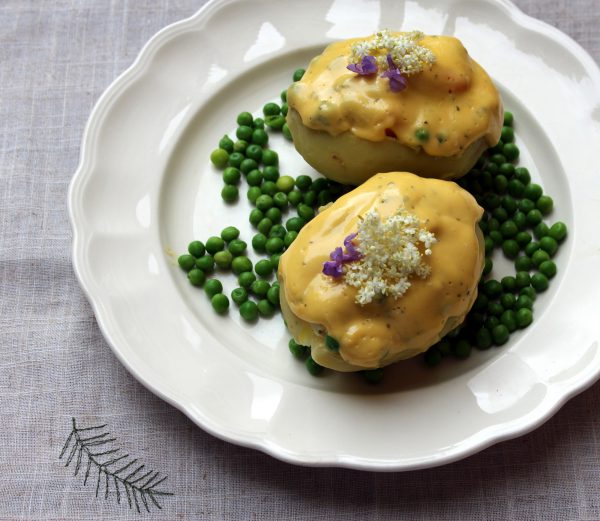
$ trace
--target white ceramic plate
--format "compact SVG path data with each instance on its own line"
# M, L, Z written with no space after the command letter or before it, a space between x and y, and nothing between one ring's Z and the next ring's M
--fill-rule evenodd
M69 206L74 233L73 254L76 273L92 304L103 333L119 359L148 388L184 412L202 428L225 440L265 451L278 458L298 464L381 470L404 470L437 465L462 458L496 442L529 431L548 419L566 400L598 379L600 368L599 334L600 186L597 157L600 134L600 72L591 58L563 33L525 15L506 0L349 0L289 2L229 0L210 2L193 17L163 29L144 48L135 63L108 88L93 111L83 138L80 166L70 187ZM219 196L222 181L207 159L221 136L233 130L238 111L257 111L289 84L293 69L302 67L331 40L370 34L379 28L412 29L458 36L499 85L506 105L515 115L522 162L555 198L555 216L569 225L570 234L557 259L560 274L535 305L535 323L504 346L431 370L414 361L394 366L381 387L367 387L359 377L336 375L314 378L287 352L287 337L281 319L264 320L254 327L241 322L235 309L226 317L216 317L202 291L189 286L172 253L182 253L191 238L207 238L227 224L239 224L247 241L253 236L246 222L250 208L243 195L239 204L228 208ZM283 173L312 173L288 143L272 138L272 147L279 151Z

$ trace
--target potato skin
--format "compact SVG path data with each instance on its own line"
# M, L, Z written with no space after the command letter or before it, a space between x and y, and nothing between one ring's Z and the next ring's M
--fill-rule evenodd
M346 132L333 136L326 132L308 128L304 125L298 112L291 107L287 116L287 123L292 134L295 148L311 166L326 177L343 184L359 185L377 173L397 171L409 171L421 176L449 180L460 178L472 168L488 145L483 137L472 143L460 156L438 157L430 156L420 149L416 150L406 146L391 138L376 142L359 138L350 132Z

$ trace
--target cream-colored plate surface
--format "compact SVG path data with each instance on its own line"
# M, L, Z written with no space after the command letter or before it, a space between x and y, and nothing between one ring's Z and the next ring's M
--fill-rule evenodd
M544 422L569 398L599 378L600 288L600 179L596 152L600 139L600 71L590 57L564 34L519 12L508 0L346 0L293 2L226 0L210 2L193 17L163 29L145 46L135 63L107 89L94 109L84 134L80 165L70 187L69 206L74 233L73 252L75 270L95 312L102 331L118 358L148 388L181 410L204 429L227 441L259 449L281 459L298 464L382 470L405 470L442 464L467 456L495 442L527 432ZM251 326L241 322L235 309L226 317L215 316L203 292L190 286L169 251L183 252L191 238L206 238L228 224L239 225L247 241L252 237L247 218L250 208L242 192L241 203L227 208L220 198L221 180L207 158L221 136L234 128L235 115L242 110L258 110L287 86L294 70L334 39L368 34L385 27L457 35L499 85L507 107L515 113L522 161L555 199L555 219L567 222L571 232L557 259L559 274L548 291L535 302L535 323L504 346L430 371L414 360L388 370L384 386L368 387L357 377L336 374L314 379L289 355L282 321L276 318ZM288 143L272 138L272 147L280 152L282 173L313 173ZM230 291L234 280L224 277Z

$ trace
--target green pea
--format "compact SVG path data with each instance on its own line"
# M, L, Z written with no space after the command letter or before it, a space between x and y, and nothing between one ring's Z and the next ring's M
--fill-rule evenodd
M256 170L258 168L258 164L255 160L247 158L241 162L240 167L240 171L244 174L246 175L252 171Z
M490 255L493 251L495 245L493 240L489 237L485 237L484 240L485 255Z
M516 314L514 311L509 309L509 310L504 311L500 317L500 323L505 326L510 333L514 332L517 329Z
M266 131L261 128L255 128L252 133L251 140L252 143L264 147L268 142L268 135ZM264 152L263 155L264 157Z
M512 219L513 221L517 226L519 230L523 230L526 228L527 224L526 220L526 216L522 211L518 210L513 214Z
M270 181L276 182L279 179L280 175L279 169L277 166L273 165L268 165L264 167L264 172L265 180Z
M540 211L536 209L533 209L527 213L527 223L532 227L538 224L542 221L542 215Z
M520 212L521 210L526 216L529 212L535 209L535 203L529 199L521 199L518 204Z
M324 367L315 362L313 358L309 355L306 360L305 363L306 367L308 371L312 376L316 376L320 375L323 371Z
M478 223L481 230L484 235L488 233L489 231L489 229L487 221L483 220L482 220Z
M214 261L217 266L223 269L228 269L231 265L232 260L234 256L228 251L220 251L215 253L214 257Z
M290 140L291 141L293 140L293 136L289 127L287 123L285 123L282 128L282 133L286 139Z
M539 242L540 246L540 249L548 253L551 258L557 251L558 249L558 244L555 239L548 235L541 238Z
M302 200L302 196L301 192L297 190L294 190L287 195L289 204L293 206L293 207L297 207L300 203Z
M283 240L284 237L286 233L286 229L283 225L277 224L276 223L271 229L268 236L269 239L274 238L278 238Z
M276 151L269 149L267 149L263 151L263 155L262 160L264 165L277 165L279 160L278 155Z
M246 289L242 287L239 287L234 289L231 293L231 298L238 306L242 304L248 300L248 293Z
M530 286L527 287L523 288L522 288L519 293L520 296L525 296L531 299L532 303L536 300L537 294L534 288Z
M518 243L519 247L523 248L529 244L532 240L532 235L527 232L523 231L516 234L515 239L517 243Z
M509 126L503 126L501 133L501 138L504 143L509 143L514 141L514 130Z
M512 196L518 198L522 197L525 189L525 185L517 179L513 179L508 182L507 188L507 192Z
M502 194L506 192L508 184L508 179L503 175L501 174L496 176L493 180L493 186L495 190L498 194Z
M226 242L230 242L238 238L240 233L240 232L237 228L233 226L231 226L224 228L221 232L221 238Z
M505 310L513 309L516 303L516 299L514 295L511 293L503 293L500 298L500 303L504 309Z
M526 271L517 271L515 278L517 289L520 289L525 288L530 285L530 274Z
M493 241L495 247L500 246L501 246L504 241L504 239L500 231L496 230L493 230L488 233L489 238Z
M281 130L286 121L285 116L283 115L274 115L272 116L266 116L265 119L265 123L268 127L273 129L276 130Z
M490 231L499 230L500 226L500 222L496 219L494 218L490 218L488 221L488 226Z
M267 293L271 286L266 280L258 280L254 281L250 287L252 292L259 297L266 297ZM255 270L258 265L261 261L255 266Z
M302 359L308 354L309 348L305 346L298 344L293 338L289 340L288 346L291 353L295 358Z
M257 262L254 267L256 274L262 277L266 277L270 276L273 270L273 267L271 261L264 259Z
M287 90L288 89L284 90L280 93L280 97L282 101L283 102L287 102Z
M489 298L495 298L500 295L502 291L502 287L500 283L496 280L491 279L485 282L483 286L483 291L485 295Z
M482 311L486 309L489 301L488 297L484 294L483 293L479 293L473 305L473 310L476 311Z
M437 366L441 362L443 357L440 351L436 347L432 347L425 353L424 358L425 363L430 367Z
M211 298L215 295L223 292L223 286L221 282L217 279L207 279L204 285L204 289L208 297Z
M490 257L486 257L484 262L484 266L482 274L484 276L488 275L492 270L493 268L493 262L491 258Z
M239 168L241 164L244 159L244 155L242 153L238 152L233 152L233 153L229 155L229 160L228 158L227 166L236 167L234 168Z
M524 251L525 255L529 256L530 258L539 248L540 250L540 243L536 241L531 241L533 242L530 242L525 246Z
M544 215L548 215L552 211L553 207L553 199L547 195L543 195L537 200L536 205L537 209Z
M228 135L224 135L222 139L220 140L218 145L220 149L226 150L229 153L233 152L234 150L233 146L234 144L232 140L230 139Z
M294 231L288 231L285 235L283 241L284 239L284 244L286 248L290 246L296 238L298 236L298 232Z
M248 300L240 305L239 310L240 314L244 320L250 322L256 320L258 316L258 308L256 303L250 300Z
M542 273L536 273L531 276L531 285L537 293L542 292L548 289L549 285L549 281L547 277Z
M549 230L549 234L555 241L560 242L566 237L567 233L567 225L560 221L555 223L551 226Z
M232 255L237 257L241 255L245 252L247 248L247 243L244 241L239 239L235 239L230 242L228 246L228 250L232 253Z
M255 204L257 198L262 194L261 189L257 186L250 186L250 187L247 192L247 199L253 204Z
M500 316L504 310L503 306L498 302L497 301L493 301L488 304L487 311L488 315L496 316Z
M465 359L469 357L472 349L471 345L468 341L464 340L460 340L455 343L451 347L453 355L457 358L461 359Z
M481 327L477 332L475 338L475 346L480 350L485 350L490 348L492 344L492 337L490 331L485 327Z
M248 142L244 140L239 140L234 143L234 153L238 153L241 154L242 158L239 162L241 163L241 160L243 160L245 153L246 150L248 146ZM236 166L240 166L238 165L233 165ZM236 159L237 163L238 159Z
M260 210L256 208L250 212L249 221L252 225L257 226L264 217L264 213Z
M280 208L284 209L286 208L288 204L288 200L287 195L283 192L277 192L273 197L273 201L275 205L276 206Z
M516 312L515 317L516 323L518 327L522 329L528 326L532 323L533 319L533 314L531 310L527 308L521 308Z
M498 317L494 316L489 316L484 322L484 327L491 331L493 328L500 324L500 321Z
M531 181L531 176L527 168L525 167L518 167L516 168L515 169L515 178L525 186L529 185Z
M442 339L436 344L435 345L439 352L444 356L451 354L451 345L450 341Z
M259 314L264 317L269 317L273 315L275 311L275 308L273 304L266 299L261 299L257 304Z
M276 307L280 306L279 305L279 293L280 289L279 286L274 285L268 290L267 295L267 300Z
M515 309L518 310L525 308L530 309L534 308L533 307L533 301L529 296L525 295L520 295L517 299L516 303L515 304Z
M251 113L247 112L241 112L237 117L236 121L238 125L244 125L251 126L253 123L253 117Z
M312 190L310 190L303 194L303 203L309 206L314 206L317 200L318 195L316 191Z
M501 224L500 228L500 232L503 238L509 239L515 236L518 232L518 228L516 224L511 220L507 220Z
M508 341L510 333L507 327L503 324L499 324L493 328L491 332L494 343L499 346L504 344Z
M276 180L276 185L278 189L282 192L287 194L293 190L295 182L294 178L290 176L283 176Z
M299 68L300 69L296 69L293 74L293 80L294 82L299 81L301 80L305 72L305 69Z
M254 129L250 126L242 125L237 128L236 133L236 137L241 140L248 141L251 139L253 130Z
M282 215L280 209L275 207L273 207L268 209L265 213L265 217L271 220L273 223L277 223L281 222Z
M504 126L512 126L514 121L514 117L512 113L508 111L504 111L504 116L503 120L504 122Z
M266 252L269 254L280 253L283 251L284 245L283 241L281 238L275 237L276 238L271 238L267 240L266 247Z
M272 265L274 270L277 271L279 265L281 254L279 253L275 253L270 256L270 261Z
M261 162L262 158L263 151L261 146L256 144L250 144L247 148L245 152L246 157L251 160L255 161L257 163Z
M272 227L273 223L270 219L265 217L258 223L257 228L259 232L264 234L267 235Z
M219 148L212 151L210 155L210 159L213 164L218 168L222 169L226 166L230 157L229 153L225 149Z
M259 252L264 253L267 240L267 236L261 233L257 233L252 239L252 245L255 251Z
M547 279L551 279L556 275L557 271L556 265L553 261L549 260L541 263L538 268L541 274L543 274Z
M535 237L539 240L549 234L549 228L545 222L540 223L534 227L533 232Z
M266 104L263 107L263 113L266 117L267 116L279 115L281 111L280 106L275 103L271 102Z
M315 213L314 209L311 207L305 204L300 204L297 209L298 216L304 220L305 221L309 221L314 217Z
M329 181L327 178L323 177L319 177L312 181L311 186L311 190L312 190L318 193L319 192L329 187Z
M210 255L205 255L195 260L196 267L207 273L211 272L214 268L214 258Z
M241 287L246 288L246 289L251 287L252 283L256 280L256 276L251 272L242 272L238 277L238 283Z
M501 199L501 204L504 209L509 216L513 215L516 212L517 208L517 202L512 196L508 195L504 195Z
M422 127L415 130L415 137L416 137L418 141L425 142L429 140L430 135L429 131L425 128Z
M514 265L517 272L527 272L532 269L533 265L532 261L531 261L530 257L526 256L519 256L515 261Z
M496 165L496 169L502 164L507 162L507 159L503 154L499 153L495 153L497 154L493 154L490 158L490 161Z
M213 236L208 238L206 242L205 248L208 253L213 254L224 249L225 241L221 237Z
M199 287L203 285L206 279L205 274L203 271L197 268L193 268L188 273L188 278L191 284Z
M233 259L231 263L231 267L233 272L238 275L244 272L252 271L253 266L252 262L248 257L244 256L238 256Z
M259 117L260 118L255 118L253 124L254 129L264 129L265 125L264 119Z
M514 161L519 157L520 153L520 151L518 147L513 143L507 143L502 147L502 152L508 161Z
M246 180L249 186L258 188L261 184L263 180L263 174L260 170L256 169L249 172L246 177ZM262 193L259 188L259 196L261 192Z
M256 203L255 203L257 208L262 211L265 212L270 209L273 205L273 200L271 196L264 194L257 198Z
M539 200L543 193L542 186L533 183L526 186L524 193L524 197L535 203Z
M211 297L211 303L213 308L217 313L222 314L226 313L229 307L229 300L227 296L221 293L218 293Z
M221 192L221 196L224 201L229 203L234 201L238 198L239 194L238 188L235 186L227 184L223 188Z
M185 271L188 272L192 269L194 268L196 261L194 257L191 255L185 254L178 257L178 263L181 268Z
M340 347L340 344L338 340L333 337L329 335L326 335L325 340L325 344L328 349L332 351L339 351Z
M531 259L533 263L537 268L543 262L549 260L549 256L547 252L543 250L540 249L535 252L534 253L531 258Z
M263 194L273 197L277 192L277 188L275 182L264 180L261 186L261 190Z

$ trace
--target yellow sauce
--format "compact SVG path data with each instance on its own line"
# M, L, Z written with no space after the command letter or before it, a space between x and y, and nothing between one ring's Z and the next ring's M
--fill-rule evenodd
M282 292L292 314L340 341L340 355L345 362L359 368L377 367L422 352L438 340L442 332L447 332L448 322L458 326L470 308L477 294L477 286L483 266L484 256L480 232L477 225L483 211L470 194L452 182L421 178L412 174L394 172L376 175L323 211L304 227L296 239L280 259L279 276ZM330 252L342 244L345 237L356 230L359 217L376 208L383 220L395 213L403 203L408 212L416 215L427 229L435 234L438 242L432 246L432 254L424 258L431 268L431 273L426 279L412 278L410 287L402 297L395 299L390 297L362 306L355 302L357 289L322 273L323 263L328 260Z
M445 157L459 155L472 143L483 137L491 147L498 142L501 130L503 109L497 89L487 74L471 57L457 38L444 36L426 36L418 43L434 52L437 61L420 72L408 77L408 87L400 92L392 92L388 80L377 75L360 76L347 69L353 44L367 38L359 38L337 42L328 46L323 53L312 60L302 80L293 84L289 89L287 100L290 108L297 111L306 127L336 135L349 131L359 138L376 142L394 136L400 143L415 149L422 147L428 155ZM428 129L429 139L422 141L415 136L416 129Z

